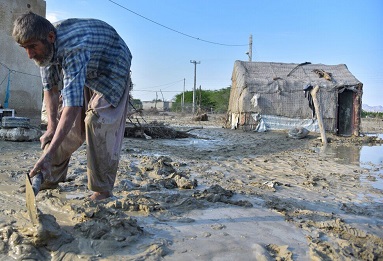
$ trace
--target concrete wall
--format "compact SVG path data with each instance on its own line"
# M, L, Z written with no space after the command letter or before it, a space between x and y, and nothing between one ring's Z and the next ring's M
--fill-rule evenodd
M0 103L4 106L6 91L8 84L8 75L10 70L10 76L8 108L15 109L16 116L29 117L39 117L41 111L42 99L42 88L40 75L38 66L33 61L29 59L24 49L19 46L12 38L13 22L22 13L29 11L36 13L45 17L46 13L46 2L43 0L0 0Z

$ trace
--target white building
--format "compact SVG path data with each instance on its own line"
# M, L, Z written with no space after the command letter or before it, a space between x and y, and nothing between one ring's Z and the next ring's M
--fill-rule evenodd
M45 17L46 13L46 2L42 0L0 0L0 44L1 48L0 63L0 102L3 107L7 107L15 110L16 116L35 117L39 117L42 103L42 87L39 69L32 60L29 59L24 49L19 46L12 38L13 23L16 18L24 12L31 11Z

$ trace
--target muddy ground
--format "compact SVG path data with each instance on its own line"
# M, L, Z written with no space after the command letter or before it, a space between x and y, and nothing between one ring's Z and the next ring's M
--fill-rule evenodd
M148 122L155 119L185 130L196 126L201 127L190 131L199 138L176 139L143 139L125 138L113 198L95 203L87 199L91 192L86 189L86 154L84 145L73 155L67 180L56 189L42 191L37 196L37 204L39 211L39 225L33 226L28 216L25 205L25 175L41 154L38 142L18 142L0 141L0 185L2 193L0 199L0 260L255 260L383 260L383 190L373 186L371 181L381 178L382 163L361 168L356 151L363 145L376 144L372 137L346 138L329 135L330 142L327 148L322 148L318 133L310 133L306 139L291 139L283 132L257 133L223 129L223 116L211 115L208 122L192 122L189 117L163 116L145 118ZM363 129L383 133L378 124L364 122ZM345 148L344 158L335 152L337 147Z

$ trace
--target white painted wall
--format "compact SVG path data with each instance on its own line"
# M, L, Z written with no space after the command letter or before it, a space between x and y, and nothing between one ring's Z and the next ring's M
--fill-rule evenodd
M13 22L22 13L29 11L36 13L45 17L46 13L46 2L43 0L0 0L0 89L0 103L4 105L6 93L6 89L8 85L8 77L9 71L11 71L10 78L8 108L15 109L16 116L29 117L39 117L41 112L42 98L42 87L39 69L32 60L29 59L24 49L19 46L12 38Z

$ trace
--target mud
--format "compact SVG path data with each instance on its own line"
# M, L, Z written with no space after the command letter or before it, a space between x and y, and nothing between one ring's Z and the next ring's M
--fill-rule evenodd
M330 136L329 148L323 149L316 133L309 133L305 139L290 139L286 132L259 133L222 129L218 123L209 127L209 122L192 122L187 128L193 125L204 124L204 128L191 131L197 138L175 139L143 139L125 138L113 198L97 202L88 201L88 196L92 194L87 189L85 146L81 147L73 156L69 167L68 178L56 189L41 191L36 198L39 211L39 224L34 227L29 219L25 205L25 174L38 158L41 153L38 142L19 142L1 141L0 175L2 195L0 199L0 260L228 260L383 260L383 190L373 186L373 179L382 169L382 163L365 168L353 161L345 162L334 156L331 149L341 146L352 148L364 144L375 144L379 142L370 137L348 138ZM175 119L169 119L171 124L178 126Z

